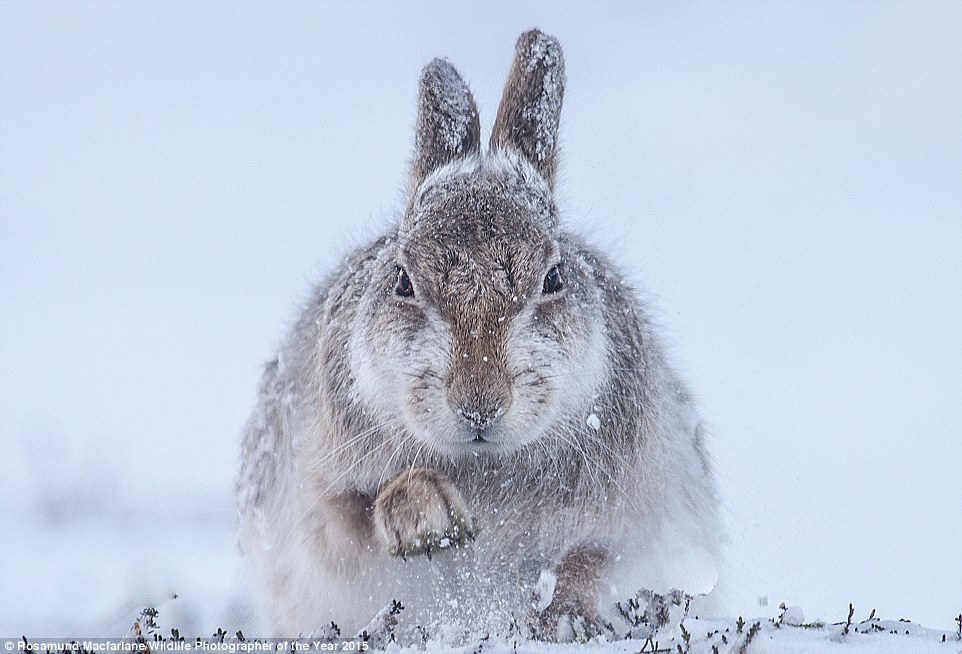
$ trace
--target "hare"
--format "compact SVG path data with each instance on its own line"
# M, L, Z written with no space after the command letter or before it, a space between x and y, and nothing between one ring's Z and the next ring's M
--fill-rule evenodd
M641 589L710 590L720 541L715 483L701 421L690 393L667 362L645 307L607 257L562 228L556 203L558 131L565 80L562 50L556 39L536 30L521 35L486 153L481 150L478 110L467 85L449 62L437 58L424 68L420 81L415 145L406 208L389 233L353 253L314 292L276 358L266 366L255 411L246 426L238 488L241 548L249 558L278 635L307 634L335 621L345 635L361 629L380 608L397 599L404 605L401 625L489 634L527 626L538 638L570 638L573 625L606 625L615 605Z

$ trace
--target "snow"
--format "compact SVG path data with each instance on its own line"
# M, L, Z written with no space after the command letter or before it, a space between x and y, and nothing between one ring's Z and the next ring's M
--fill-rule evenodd
M791 606L793 607L786 607L783 609L779 619L780 624L790 626L801 626L805 624L804 612L801 607Z
M586 419L587 426L596 431L600 428L600 418L594 413L590 413Z
M558 577L550 570L544 569L541 573L535 587L535 600L534 605L538 612L542 612L550 605L553 599Z
M422 77L423 83L431 86L431 97L435 99L435 105L438 109L436 117L444 122L434 127L442 137L444 149L449 152L460 153L468 132L474 112L469 101L469 91L464 82L458 75L451 62L441 59L435 59L426 67Z
M762 625L749 651L959 651L953 619L962 612L962 402L962 123L962 6L950 3L612 4L593 13L554 3L459 5L338 4L43 3L0 3L0 583L0 635L123 635L144 605L157 605L163 625L205 635L220 627L264 635L242 560L233 547L233 490L241 428L252 406L261 367L287 329L308 287L356 244L375 234L397 208L412 145L418 75L427 61L446 55L470 83L488 131L519 33L535 25L560 39L567 59L560 199L567 223L587 233L651 293L674 354L711 422L710 443L721 479L730 534L727 614ZM836 634L850 604L886 617L882 632ZM711 651L705 634L735 621L687 625L695 651ZM636 643L588 643L581 651L639 651ZM774 627L781 610L757 603L761 595L800 609ZM902 617L929 628L892 635ZM528 651L571 652L570 646L526 645ZM828 622L821 630L791 626L801 620Z

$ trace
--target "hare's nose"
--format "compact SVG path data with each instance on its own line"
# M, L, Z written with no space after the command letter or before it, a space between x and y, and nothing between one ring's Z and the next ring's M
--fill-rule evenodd
M465 406L459 407L456 411L459 417L475 429L480 430L487 428L499 419L504 412L505 408L502 404L498 403L482 407L475 407Z
M510 386L506 383L497 383L497 379L487 379L481 384L471 384L469 388L462 387L449 389L448 403L453 412L473 429L481 430L491 427L503 416L512 403L512 394Z

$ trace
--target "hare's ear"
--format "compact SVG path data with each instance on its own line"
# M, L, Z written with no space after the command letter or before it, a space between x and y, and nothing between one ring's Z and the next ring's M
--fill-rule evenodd
M493 151L509 146L526 158L541 174L553 189L557 160L557 137L565 83L564 61L561 46L556 39L537 30L532 30L521 35L517 42L514 61L504 90L491 136L490 147Z
M447 60L435 59L424 68L420 79L415 154L411 172L410 187L412 194L430 173L454 160L480 151L480 128L477 108L469 88L457 71Z

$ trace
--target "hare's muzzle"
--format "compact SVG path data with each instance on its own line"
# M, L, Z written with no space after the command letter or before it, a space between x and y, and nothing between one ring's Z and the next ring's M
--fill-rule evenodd
M478 435L494 427L512 404L512 391L508 374L500 365L483 365L476 366L464 367L453 373L449 381L448 394L448 403L450 408L460 419L464 425ZM486 364L490 361L482 360L482 364Z

